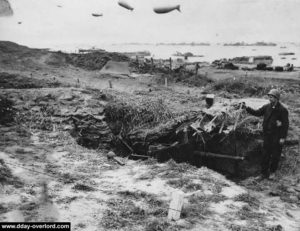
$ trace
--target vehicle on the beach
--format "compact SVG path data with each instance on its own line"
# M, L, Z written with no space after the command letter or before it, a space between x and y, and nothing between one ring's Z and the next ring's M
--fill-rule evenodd
M236 57L232 59L228 60L231 62L235 64L245 64L256 65L262 63L263 63L269 66L270 65L273 63L273 59L272 56L244 56L242 57Z

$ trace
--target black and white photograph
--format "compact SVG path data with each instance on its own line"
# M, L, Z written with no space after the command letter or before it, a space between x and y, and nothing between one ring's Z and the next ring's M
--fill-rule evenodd
M300 0L0 0L0 230L126 231L300 231Z

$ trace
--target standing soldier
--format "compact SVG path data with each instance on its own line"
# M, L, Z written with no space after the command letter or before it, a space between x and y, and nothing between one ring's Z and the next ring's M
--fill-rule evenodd
M270 103L263 106L259 109L255 110L249 107L244 106L247 112L255 116L263 116L263 159L261 165L261 174L257 179L263 179L265 178L274 179L275 175L275 171L277 170L282 151L282 147L285 142L287 135L289 124L288 114L288 110L279 102L280 97L280 93L277 89L273 89L269 91L268 95Z
M198 75L199 63L196 63L195 68L195 75Z

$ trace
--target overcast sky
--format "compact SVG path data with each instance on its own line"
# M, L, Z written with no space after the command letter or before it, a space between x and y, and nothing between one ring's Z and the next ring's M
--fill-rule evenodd
M163 42L236 42L242 41L249 42L263 41L270 42L300 42L300 0L126 0L135 10L130 11L118 5L118 0L9 0L14 13L13 17L0 17L0 40L8 40L27 45L47 46L48 44L91 43L152 42L150 43ZM181 12L176 11L166 14L157 14L153 12L153 7L180 4ZM91 13L102 13L104 17L93 17Z

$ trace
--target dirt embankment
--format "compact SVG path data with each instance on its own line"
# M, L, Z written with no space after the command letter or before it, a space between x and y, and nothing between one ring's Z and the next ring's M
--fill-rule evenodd
M206 75L190 76L188 86L182 84L186 80L180 76L172 79L173 73L168 73L169 87L162 86L164 75L140 76L133 79L118 79L113 76L99 75L93 77L94 72L67 65L53 65L48 59L53 54L43 50L32 50L28 48L9 48L9 44L4 44L1 49L12 49L0 57L2 73L0 79L3 86L1 93L1 119L3 114L8 120L1 120L0 153L0 169L1 193L0 220L7 221L72 221L72 230L276 230L299 230L300 206L300 181L298 145L284 147L285 155L275 180L258 182L252 178L235 183L218 173L203 166L198 168L186 163L176 163L171 160L165 163L159 163L150 157L147 161L135 161L125 158L119 158L126 165L122 166L105 157L109 150L117 151L116 136L134 129L147 132L150 126L158 131L171 120L180 115L199 113L199 109L204 107L203 93L215 93L221 101L225 98L229 101L243 97L261 96L272 87L276 86L284 90L283 101L289 106L291 125L288 138L295 139L299 131L299 83L282 80L245 81L244 75L226 82L202 79ZM177 190L184 191L185 199L180 221L175 222L167 219L167 215L172 193ZM113 81L113 89L107 89L108 85L101 85L104 79ZM29 64L39 69L30 77ZM107 119L108 111L117 117ZM200 85L193 87L193 79ZM128 85L134 86L135 90L131 90ZM12 64L14 56L17 64Z

